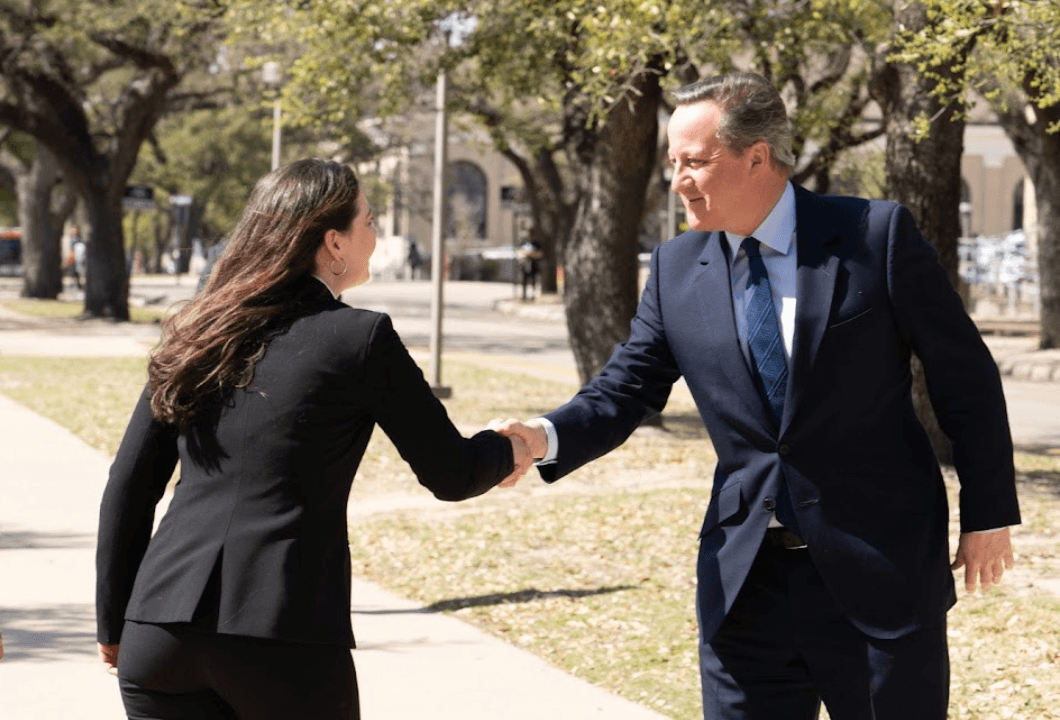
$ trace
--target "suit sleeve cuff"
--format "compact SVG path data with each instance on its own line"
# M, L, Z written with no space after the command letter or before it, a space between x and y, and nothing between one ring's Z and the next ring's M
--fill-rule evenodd
M982 530L968 531L964 534L986 534L998 532L1012 526L1003 526L997 528Z

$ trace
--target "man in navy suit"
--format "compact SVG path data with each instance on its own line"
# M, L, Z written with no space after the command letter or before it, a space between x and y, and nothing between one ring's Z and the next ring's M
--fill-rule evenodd
M674 382L684 376L719 456L700 540L697 595L704 717L713 720L791 720L817 717L822 700L834 720L942 720L947 714L949 675L945 613L956 601L947 537L948 509L942 473L911 402L911 355L922 361L935 412L953 447L960 484L960 538L952 569L964 567L967 590L996 584L1013 561L1008 527L1019 522L1010 434L998 370L931 247L923 240L908 210L891 202L819 196L793 184L790 122L778 92L759 75L739 73L704 80L677 91L668 136L674 183L692 229L654 251L650 274L627 342L618 346L605 368L566 405L527 424L505 420L500 429L526 438L544 479L551 482L620 445L645 418L662 410Z

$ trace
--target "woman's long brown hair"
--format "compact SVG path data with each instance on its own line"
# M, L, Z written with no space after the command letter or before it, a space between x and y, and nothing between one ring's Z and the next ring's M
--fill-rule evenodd
M279 168L260 178L202 293L162 324L162 344L151 356L148 369L153 417L186 431L203 411L222 401L236 388L250 385L255 364L264 352L268 335L297 304L297 294L314 270L315 256L328 230L346 231L357 214L358 181L351 168L337 162L306 158Z

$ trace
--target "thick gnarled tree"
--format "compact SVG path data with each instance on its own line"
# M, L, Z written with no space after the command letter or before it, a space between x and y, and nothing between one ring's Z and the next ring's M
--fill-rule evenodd
M66 184L82 202L87 253L85 315L128 320L128 279L123 242L122 203L126 182L135 166L140 147L165 110L167 97L190 70L203 66L216 52L218 40L213 32L222 10L213 2L142 0L128 5L88 0L42 0L14 6L9 3L0 4L0 124L32 136L56 157Z

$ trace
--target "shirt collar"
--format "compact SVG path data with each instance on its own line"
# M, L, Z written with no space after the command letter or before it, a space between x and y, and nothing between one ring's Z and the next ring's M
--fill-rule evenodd
M329 285L319 276L314 273L312 276L314 278L324 285L325 287L334 299L338 300L340 299L340 295L335 294Z
M795 195L792 183L788 182L783 193L771 211L758 227L752 234L759 241L781 255L787 255L791 247L792 240L795 230ZM724 234L730 245L730 257L735 260L736 253L746 236L725 232Z

